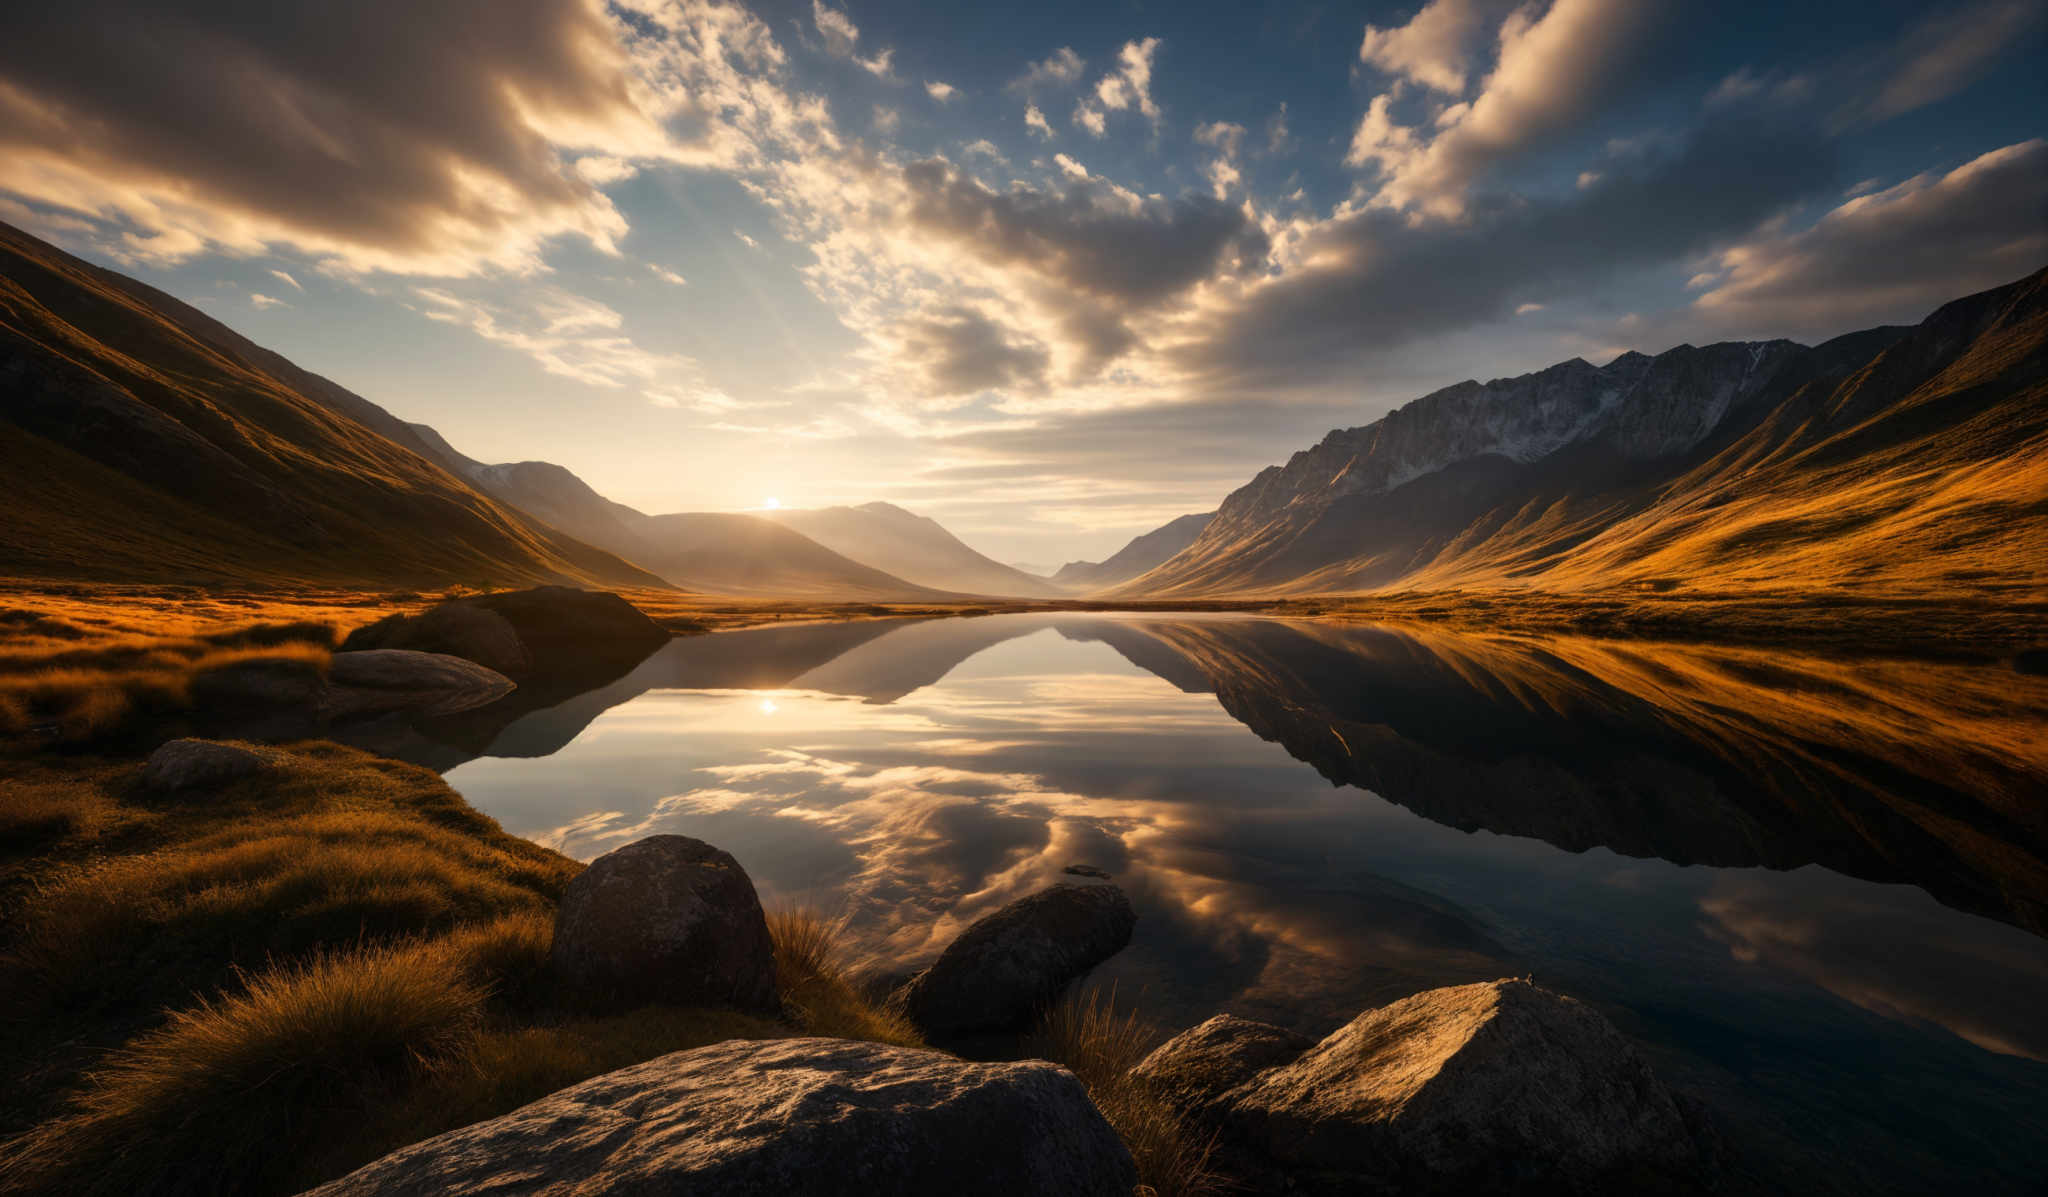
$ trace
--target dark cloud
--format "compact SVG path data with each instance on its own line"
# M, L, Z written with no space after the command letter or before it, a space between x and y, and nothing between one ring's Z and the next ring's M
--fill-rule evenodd
M1822 337L1883 322L1916 320L1946 300L2011 281L2048 264L2048 141L2037 139L1993 150L1942 175L1926 174L1844 203L1807 229L1759 236L1727 249L1694 310L1716 326L1741 332Z
M1301 254L1303 265L1250 291L1241 303L1218 314L1175 354L1209 389L1310 386L1377 359L1403 344L1506 317L1519 297L1596 281L1621 269L1697 253L1747 232L1784 207L1829 186L1837 176L1832 148L1816 134L1730 120L1702 127L1677 153L1630 172L1619 171L1562 199L1473 198L1463 220L1419 223L1389 209L1371 208L1332 220L1312 233Z
M1132 305L1148 305L1167 299L1216 274L1243 274L1259 268L1269 250L1265 234L1238 209L1206 195L1190 194L1171 201L1117 193L1091 180L1081 180L1062 191L1021 188L997 193L938 159L905 166L902 176L910 191L909 223L918 230L947 238L989 264L1018 268L1097 298Z
M1035 389L1043 384L1049 355L1044 347L1017 337L995 322L969 308L954 306L908 320L900 328L900 353L903 359L919 364L932 395L961 395L994 388Z
M631 97L624 52L602 9L586 0L374 0L313 4L84 0L13 7L0 43L0 160L0 186L63 207L101 206L123 215L170 257L214 243L245 251L278 239L375 265L413 258L453 273L465 256L522 258L541 236L577 232L603 244L624 229L608 203L559 159L556 141L613 149L657 135Z

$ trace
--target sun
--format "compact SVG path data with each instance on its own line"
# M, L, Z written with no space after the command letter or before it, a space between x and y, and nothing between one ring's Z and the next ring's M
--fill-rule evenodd
M775 497L768 497L763 501L762 508L765 510L776 510L780 509L782 505L780 500Z

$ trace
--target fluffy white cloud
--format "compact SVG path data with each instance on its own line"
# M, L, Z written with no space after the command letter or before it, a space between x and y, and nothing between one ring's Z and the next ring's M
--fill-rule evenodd
M1043 113L1035 103L1027 104L1024 114L1024 120L1028 129L1049 139L1055 136L1052 128Z
M1118 111L1134 108L1155 123L1161 114L1151 94L1153 60L1161 41L1156 36L1126 43L1119 51L1116 68L1098 81L1094 92L1096 100L1105 110Z
M1465 92L1475 47L1489 19L1497 19L1507 7L1496 0L1429 0L1406 25L1389 28L1366 25L1359 53L1360 60L1396 76L1445 93L1461 95Z
M958 90L950 84L940 81L926 81L925 90L931 98L941 103L947 103L958 94Z
M1042 61L1032 64L1023 75L1012 81L1009 87L1014 90L1030 92L1045 88L1070 85L1079 80L1085 69L1085 61L1070 47L1062 47Z

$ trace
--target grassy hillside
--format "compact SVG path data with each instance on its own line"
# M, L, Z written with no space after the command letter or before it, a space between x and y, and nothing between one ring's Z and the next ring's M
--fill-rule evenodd
M363 411L352 414L327 391L348 394L253 346L181 303L71 257L11 227L0 225L0 459L10 483L6 519L0 522L0 570L17 576L193 582L260 581L295 584L515 584L557 580L626 585L659 585L651 574L501 506L419 454L356 418L381 410L349 395Z
M1463 590L1528 590L1580 594L1612 589L1932 598L1953 595L2039 602L2048 594L2048 337L2048 271L1948 304L1913 329L1874 329L1796 353L1755 398L1728 412L1705 438L1678 453L1628 453L1619 434L1572 443L1532 462L1488 452L1465 457L1383 489L1353 489L1377 425L1339 433L1232 495L1219 516L1186 551L1110 594L1126 599ZM1710 388L1681 382L1665 402L1674 410L1711 408Z

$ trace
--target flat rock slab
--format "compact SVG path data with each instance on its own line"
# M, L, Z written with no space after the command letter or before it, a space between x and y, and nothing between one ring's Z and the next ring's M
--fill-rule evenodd
M1055 1000L1067 983L1127 946L1137 919L1128 899L1116 886L1060 884L1012 903L970 925L929 968L911 978L891 999L920 1030L938 1038L1024 1028Z
M1129 1197L1136 1179L1131 1159L1071 1073L1045 1062L973 1064L935 1052L832 1039L732 1041L664 1057L586 1081L508 1114L415 1144L311 1192L308 1197L506 1197L605 1193L609 1197L804 1195L828 1197L892 1197L897 1194L1031 1194L1046 1197Z
M558 907L551 955L553 970L583 1004L622 1005L645 1002L727 1005L770 1010L778 1007L773 946L752 881L733 857L716 847L688 837L657 834L599 857L569 883Z

